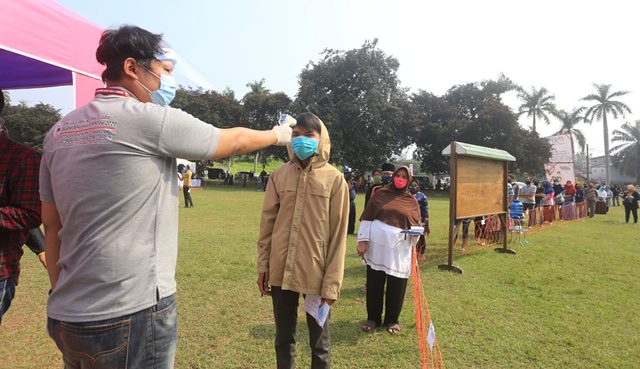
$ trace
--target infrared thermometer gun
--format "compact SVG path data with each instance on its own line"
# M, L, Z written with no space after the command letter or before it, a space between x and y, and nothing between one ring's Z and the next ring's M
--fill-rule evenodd
M297 123L296 119L293 117L287 114L282 114L279 119L278 124L282 126L283 125L287 125L291 127L294 127Z

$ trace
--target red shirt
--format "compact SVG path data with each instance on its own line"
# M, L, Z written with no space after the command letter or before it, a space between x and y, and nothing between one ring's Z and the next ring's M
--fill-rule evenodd
M19 275L19 262L23 253L22 248L28 237L29 230L38 227L41 223L41 205L39 197L39 177L40 153L34 149L9 139L6 133L0 133L0 281L11 277L17 284Z

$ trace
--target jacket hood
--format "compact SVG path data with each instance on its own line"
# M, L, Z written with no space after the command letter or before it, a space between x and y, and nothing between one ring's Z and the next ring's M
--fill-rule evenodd
M320 136L316 153L311 161L310 166L316 168L324 165L328 163L330 155L330 150L331 146L330 137L327 129L322 120L319 119L321 128ZM292 150L290 143L287 147L290 160L295 163L299 163L300 161L295 155Z

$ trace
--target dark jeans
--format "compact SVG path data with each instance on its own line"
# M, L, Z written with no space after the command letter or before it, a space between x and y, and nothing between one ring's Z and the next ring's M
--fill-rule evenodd
M348 226L348 234L353 234L355 230L356 212L356 206L355 202L351 202L350 205L349 211Z
M177 309L175 301L175 294L160 300L157 305L130 315L101 321L74 323L64 322L49 318L47 328L50 336L63 354L64 369L170 369L174 367L177 332Z
M409 279L399 278L389 275L382 271L378 271L373 269L367 264L366 300L368 320L375 322L379 327L382 323L383 301L386 308L384 323L385 326L393 325L398 323L400 313L402 309L408 280ZM385 281L386 283L386 295L385 292Z
M15 282L12 278L8 278L0 281L0 324L1 324L4 313L8 310L15 295L16 287Z
M277 365L277 369L295 369L296 330L298 313L298 307L299 293L287 290L283 290L279 287L275 286L271 286L276 332L275 346ZM324 327L320 327L315 319L310 315L306 313L306 319L310 337L309 341L312 354L311 369L330 369L331 357L330 330L330 312L326 321Z
M625 219L626 223L628 223L630 219L630 214L633 214L634 223L637 223L638 221L638 210L637 208L633 208L633 209L629 206L625 206Z
M193 207L193 202L190 193L190 186L183 186L183 191L184 197L185 207Z
M613 197L612 204L614 206L620 206L620 199L618 195L617 195Z
M523 210L525 211L533 209L535 205L535 203L523 203Z

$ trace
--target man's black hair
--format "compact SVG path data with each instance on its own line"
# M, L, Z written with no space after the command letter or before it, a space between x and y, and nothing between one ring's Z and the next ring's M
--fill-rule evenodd
M394 172L396 168L395 167L392 163L384 163L381 168L383 172L387 171Z
M309 112L299 114L296 118L297 123L296 125L308 131L312 132L321 133L321 122L319 118L314 114Z
M130 57L134 59L144 66L149 68L151 61L155 59L155 55L161 52L162 34L155 34L136 26L123 26L119 28L107 30L103 32L96 53L96 60L107 68L102 74L102 81L115 81L122 78L122 67L124 60Z

